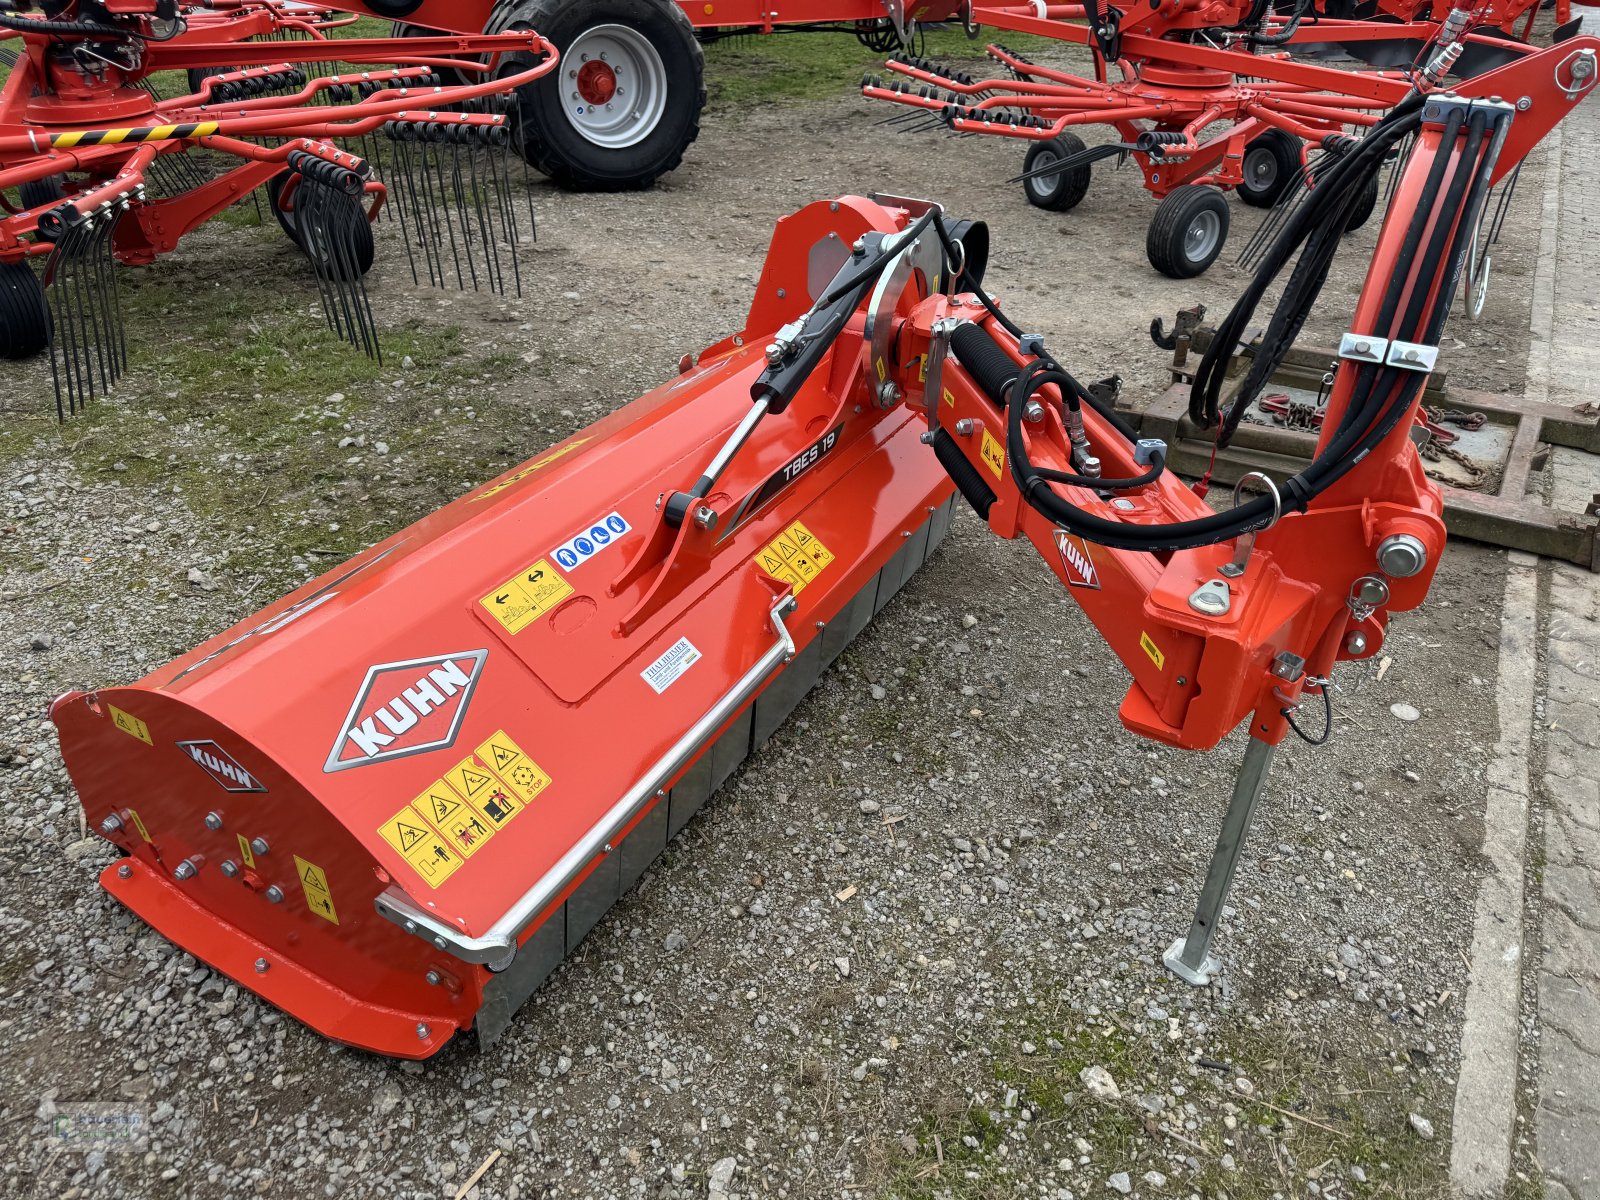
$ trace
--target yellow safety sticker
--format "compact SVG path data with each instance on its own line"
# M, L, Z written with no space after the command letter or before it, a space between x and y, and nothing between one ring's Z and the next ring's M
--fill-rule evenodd
M501 730L476 748L476 756L500 773L504 774L519 763L525 761L527 757L516 743L503 730Z
M1164 669L1165 655L1146 632L1141 632L1139 645L1159 670Z
M516 634L572 594L574 590L546 559L541 559L533 563L482 598L480 602L487 612L511 634Z
M295 854L294 862L308 908L317 915L338 926L339 920L331 898L331 893L326 876L322 869Z
M256 866L253 852L249 840L241 834L236 836L241 858L245 866L252 869Z
M756 554L756 563L771 577L789 584L797 594L836 558L803 523L797 521Z
M998 440L985 428L983 434L980 453L981 459L998 480L1003 478L1005 459L1005 452Z
M408 804L380 827L377 832L402 856L425 883L436 888L458 869L464 859L452 851L441 835Z
M942 395L943 403L953 407L955 403L955 398L952 392L948 389L944 389Z
M586 436L550 452L499 482L488 487L471 497L471 501L479 501L489 498L510 487L584 445L591 438Z
M925 383L927 375L927 355L920 355L917 360L917 364L918 370L917 377L919 381Z
M145 843L152 843L153 840L149 834L146 827L136 810L128 809L127 812L130 820Z
M413 801L413 806L439 829L445 829L448 822L457 816L464 807L464 803L443 779L436 781Z
M494 826L481 813L452 795L449 804L441 803L450 791L441 780L414 804L421 810L426 805L432 806L432 811L445 813L434 821L443 834L446 842L465 858L469 858L493 836Z
M109 703L107 707L115 726L125 733L153 746L153 740L147 725L143 720Z
M445 780L475 809L490 822L494 829L506 824L521 811L522 805L515 793L497 776L472 758L467 758L446 774Z

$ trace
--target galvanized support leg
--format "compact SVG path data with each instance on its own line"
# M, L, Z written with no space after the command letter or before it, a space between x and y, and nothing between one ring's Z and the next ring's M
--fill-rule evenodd
M1232 883L1239 857L1250 829L1276 749L1275 745L1252 738L1249 743L1222 826L1188 936L1175 942L1164 953L1163 960L1168 969L1186 981L1197 986L1206 986L1221 969L1221 960L1209 954L1209 946Z

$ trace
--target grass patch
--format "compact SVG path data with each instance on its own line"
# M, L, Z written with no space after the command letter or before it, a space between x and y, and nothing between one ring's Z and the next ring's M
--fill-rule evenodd
M706 47L706 79L710 109L734 108L778 101L787 103L836 97L855 89L864 73L871 71L882 74L886 55L866 48L852 34L804 32L730 40ZM931 58L961 62L985 59L985 37L970 41L960 30L941 30L928 33L925 55ZM1024 35L1008 35L1005 43L1020 52L1059 49L1063 43Z
M1112 1173L1127 1172L1135 1192L1258 1200L1307 1194L1309 1182L1336 1196L1442 1200L1448 1196L1448 1089L1404 1049L1347 1041L1336 1051L1286 1030L1228 1030L1201 1056L1187 1038L1167 1038L1165 1024L1103 1016L1066 1030L1011 1028L993 1058L992 1085L960 1104L937 1107L925 1115L916 1133L917 1152L900 1156L881 1195L894 1200L976 1200L1017 1190L1016 1178L1049 1177L1050 1187L1068 1186L1079 1196L1102 1194ZM1120 1084L1121 1100L1103 1101L1089 1095L1079 1073L1098 1064ZM1434 1113L1436 1138L1426 1142L1409 1127L1409 1112ZM1161 1189L1141 1182L1151 1169L1168 1178ZM1248 1095L1234 1087L1241 1075L1251 1081Z

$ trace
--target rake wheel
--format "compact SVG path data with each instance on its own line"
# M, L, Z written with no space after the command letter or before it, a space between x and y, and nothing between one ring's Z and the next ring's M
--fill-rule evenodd
M269 205L283 230L320 271L338 278L363 278L372 267L375 256L375 245L371 225L358 200L353 197L342 197L337 201L348 208L348 216L341 215L341 224L348 220L347 230L351 239L349 256L337 254L320 238L307 239L295 209L283 207L282 194L292 173L285 171L268 181L266 188Z
M1161 202L1149 227L1147 238L1147 257L1158 272L1174 279L1188 279L1202 274L1219 255L1228 235L1229 211L1223 192L1209 185L1187 184L1175 189Z
M1241 200L1252 207L1269 208L1276 203L1301 169L1302 154L1300 141L1283 130L1271 128L1247 142L1241 166L1243 177L1236 190Z
M0 262L0 358L16 360L31 357L40 353L49 345L52 332L52 321L42 285L32 268L25 262Z
M1042 175L1024 179L1023 184L1025 194L1030 204L1041 209L1058 212L1067 211L1077 206L1084 198L1090 185L1091 173L1089 164L1082 164L1051 175ZM1025 174L1037 169L1084 152L1087 145L1075 134L1065 131L1051 141L1033 143L1025 157L1023 170Z

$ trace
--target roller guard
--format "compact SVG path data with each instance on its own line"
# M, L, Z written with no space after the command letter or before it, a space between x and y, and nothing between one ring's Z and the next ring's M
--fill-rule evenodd
M659 499L691 484L747 412L766 343L810 306L858 237L904 229L908 212L848 197L811 205L779 223L744 332L712 347L673 381L406 529L132 685L61 696L51 711L89 822L125 854L101 875L109 892L172 941L324 1035L384 1055L424 1059L468 1027L492 1043L519 1007L741 763L776 730L821 674L938 547L952 520L953 485L919 440L926 422L905 405L884 410L869 399L864 341L843 337L783 414L760 423L691 519L674 529L661 518ZM902 315L922 299L915 274L895 306Z

